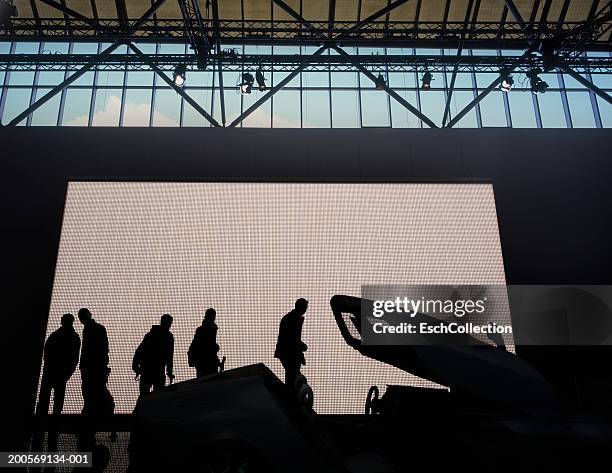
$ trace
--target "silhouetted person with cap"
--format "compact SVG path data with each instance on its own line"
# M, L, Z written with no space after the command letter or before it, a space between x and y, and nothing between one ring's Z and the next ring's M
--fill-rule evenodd
M295 302L295 308L287 314L281 319L275 353L274 356L280 360L285 370L285 384L292 389L296 379L300 373L301 366L305 364L304 352L307 350L307 346L301 339L305 313L308 307L308 303L305 299L301 298Z
M216 316L216 311L212 307L206 310L201 326L197 328L192 342L188 351L188 358L189 366L196 368L197 377L213 374L217 374L220 363L218 357L219 346L216 341L218 327L215 322Z
M67 312L61 318L61 324L59 328L50 334L45 344L43 357L44 361L43 373L40 388L37 413L42 414L47 414L49 409L51 389L54 393L53 414L60 414L63 408L66 385L76 368L79 360L79 352L81 344L80 338L73 326L74 316Z
M84 403L82 413L88 415L99 415L108 411L109 395L106 385L110 371L109 364L109 344L106 330L104 326L93 319L90 311L86 308L81 308L78 313L78 317L83 325L82 347L79 366L81 373L83 399Z
M172 316L168 314L164 314L161 318L159 325L153 325L137 348L133 358L132 368L136 375L140 377L139 390L141 396L150 392L152 386L153 391L157 391L164 387L166 379L165 371L171 383L174 378L173 371L174 337L170 330L173 320Z

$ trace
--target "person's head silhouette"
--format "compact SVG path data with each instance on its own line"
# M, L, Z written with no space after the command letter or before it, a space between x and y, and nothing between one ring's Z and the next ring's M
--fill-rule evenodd
M169 314L163 314L160 320L160 326L166 330L169 330L173 322L173 317Z
M215 309L211 308L210 308L205 311L204 320L205 322L209 322L211 323L215 321L216 317L216 313Z
M303 298L299 298L295 303L295 310L299 312L299 313L303 315L306 311L308 307L308 302L307 300Z
M69 328L67 327L72 327L74 322L74 316L70 313L66 313L62 315L61 320L61 326L64 327Z
M78 317L81 323L84 325L91 320L92 320L92 315L90 311L86 308L81 308L78 312Z

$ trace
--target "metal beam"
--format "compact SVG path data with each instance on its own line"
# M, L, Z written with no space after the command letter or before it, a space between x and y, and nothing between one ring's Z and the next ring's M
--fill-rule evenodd
M61 83L54 87L48 92L11 120L6 126L14 126L16 125L56 95L78 79L100 62L102 62L107 55L109 55L120 46L120 43L114 43L108 47L96 56L92 58L89 62L76 72L70 76Z
M384 89L388 94L412 113L419 118L431 128L438 128L436 124L424 114L385 84ZM351 56L338 46L332 46L339 54L349 59L356 68L373 82L376 82L376 76L364 67L358 62L354 60Z
M449 123L445 126L450 128L460 121L461 119L491 92L496 88L497 88L502 81L501 75L498 75L496 79L485 89L476 97L460 112L451 120L450 119ZM528 48L523 54L522 56L514 60L513 66L506 68L510 74L520 62L523 59L530 56L533 48Z
M115 42L94 57L85 65L61 83L54 87L45 95L33 103L25 110L8 123L7 126L13 126L17 124L40 107L83 75L94 67L119 47L123 43L119 42ZM129 29L128 34L132 34L140 28L145 21L167 0L158 0L155 4L151 6L135 24Z
M564 64L561 64L560 67L562 71L570 76L607 102L612 105L612 97L607 93L585 78Z
M127 44L136 54L142 58L144 62L148 64L154 72L180 95L205 118L215 127L220 127L219 123L190 96L182 89L174 84L174 81L169 78L154 62L137 47L133 43Z
M367 24L372 22L384 15L390 12L396 8L406 3L411 0L396 0L396 1L381 9L372 14L363 20L360 21L350 29L353 30L357 30L361 28Z
M442 127L444 127L448 116L450 111L450 105L453 92L456 80L458 69L458 64L454 66L450 84L449 88L442 121ZM474 0L469 0L466 9L464 20L464 24L466 27L469 22L472 11ZM462 54L463 46L463 41L457 51L457 57L459 61Z
M218 0L212 0L212 5L213 23L215 31L215 45L217 53L217 59L219 83L220 97L221 120L224 127L226 123L225 99L224 92L223 68L220 39L220 26L218 8Z
M330 31L330 37L331 35L331 31L333 28L335 22L335 18L336 0L329 0L328 24L328 28Z
M289 15L309 29L316 32L319 30L313 25L305 19L282 0L270 0L275 4L285 11Z
M509 11L512 15L514 18L516 22L520 24L522 29L525 30L527 26L527 25L521 15L513 0L504 0L507 7Z
M460 112L451 120L450 120L446 126L450 128L454 126L458 122L483 99L492 91L498 87L502 80L501 76L498 76L493 82L476 97Z
M287 76L253 104L231 123L229 126L234 127L239 124L264 103L281 89L308 66L309 62L308 58L300 65L300 66ZM328 49L329 45L325 44L312 54L309 58L315 57L320 55Z
M91 26L97 26L96 22L72 9L53 0L40 0L41 2L50 6L60 11L66 15L71 16L74 18L85 22Z

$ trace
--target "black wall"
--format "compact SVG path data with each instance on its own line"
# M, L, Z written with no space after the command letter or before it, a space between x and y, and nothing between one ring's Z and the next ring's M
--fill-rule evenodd
M3 288L2 333L3 392L11 398L2 405L13 418L31 413L45 330L67 181L71 178L232 179L273 180L384 180L489 178L493 180L508 284L612 283L611 226L612 178L612 130L529 130L507 129L443 130L270 130L240 129L0 128L0 157L2 173L2 200L3 270L6 282ZM566 376L580 367L584 359L531 350L525 354L560 386L576 384Z

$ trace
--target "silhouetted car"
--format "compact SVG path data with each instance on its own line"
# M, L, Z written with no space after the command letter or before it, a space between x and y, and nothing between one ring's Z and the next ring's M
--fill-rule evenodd
M379 388L373 385L366 398L365 411L372 419L368 428L368 435L379 438L389 452L397 451L400 458L407 442L420 454L408 462L413 468L419 466L437 469L458 466L506 471L583 471L589 463L596 466L598 461L605 460L612 445L612 425L607 420L570 411L563 407L554 389L538 371L511 352L493 345L474 344L456 345L437 345L435 337L418 345L362 345L362 307L369 308L373 302L352 296L336 295L329 301L335 320L346 343L364 356L389 364L417 376L439 384L441 388L423 388L408 386L388 386L383 396L379 398ZM431 323L431 317L418 313L411 319L415 323ZM394 458L386 457L395 465Z
M133 414L134 425L130 445L130 472L151 471L269 472L309 472L384 473L393 471L380 457L371 454L354 457L344 461L337 452L333 444L316 423L316 414L309 408L309 399L299 400L264 364L256 364L168 386L159 392L148 394L140 398Z

